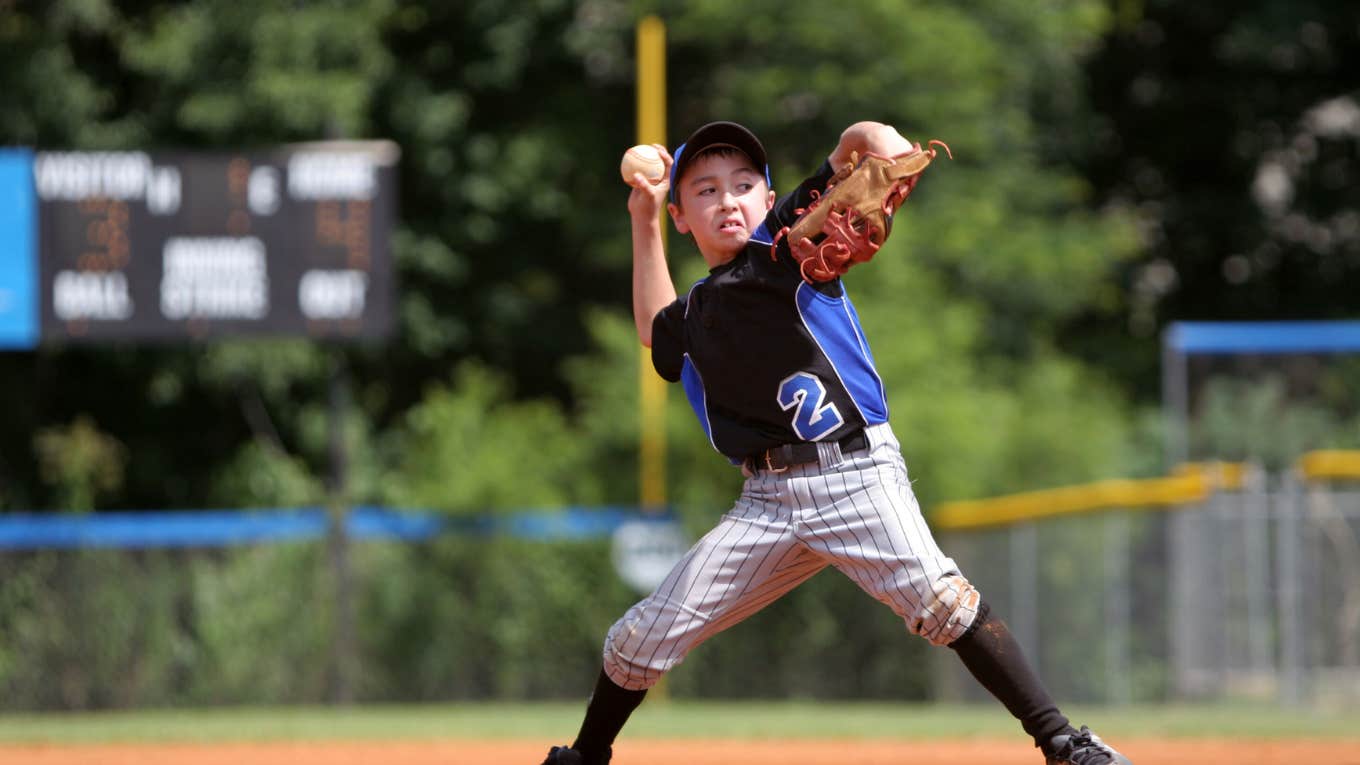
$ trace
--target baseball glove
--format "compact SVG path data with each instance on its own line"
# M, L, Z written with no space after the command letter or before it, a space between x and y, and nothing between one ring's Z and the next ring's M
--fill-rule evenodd
M852 153L852 161L834 175L824 192L816 195L809 207L794 211L800 216L792 225L779 231L770 250L773 259L779 240L787 235L791 254L799 263L803 279L809 283L828 281L842 276L854 265L870 260L882 245L890 232L893 214L913 190L922 172L936 156L936 143L952 158L948 145L932 139L925 149L916 143L913 150L891 158L869 153L862 158Z

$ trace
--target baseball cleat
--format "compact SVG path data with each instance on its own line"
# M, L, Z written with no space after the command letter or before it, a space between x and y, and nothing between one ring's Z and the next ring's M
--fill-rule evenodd
M563 746L553 746L543 764L544 765L608 765L612 757L612 748L606 748L602 755L595 759L590 759L576 749Z
M582 765L583 761L581 754L577 751L568 747L553 746L544 761L542 765Z
M1130 760L1109 746L1084 725L1079 731L1069 728L1064 732L1052 738L1046 748L1046 765L1132 765Z

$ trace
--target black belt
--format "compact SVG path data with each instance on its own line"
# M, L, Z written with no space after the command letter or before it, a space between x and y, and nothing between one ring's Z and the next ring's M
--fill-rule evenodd
M798 442L773 447L764 452L749 456L743 461L743 465L752 473L762 470L769 470L775 472L782 472L793 466L819 460L818 444L814 442ZM837 442L843 454L849 453L867 448L869 444L867 436L862 429L842 438Z

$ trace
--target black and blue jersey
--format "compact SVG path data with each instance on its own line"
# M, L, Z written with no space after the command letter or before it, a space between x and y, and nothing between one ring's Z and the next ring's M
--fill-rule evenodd
M797 219L794 210L806 206L833 174L826 163L793 193L780 198L740 254L718 267L654 317L652 336L652 364L665 380L682 382L689 401L714 448L736 462L780 444L838 439L868 425L887 422L886 395L856 312L839 279L814 285L805 282L783 239L771 259L773 234Z

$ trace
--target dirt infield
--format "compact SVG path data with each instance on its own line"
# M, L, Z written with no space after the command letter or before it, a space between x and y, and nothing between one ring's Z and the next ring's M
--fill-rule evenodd
M0 746L0 762L30 765L361 765L538 765L546 749L543 744L517 741L332 742L290 743L59 745ZM638 740L621 743L616 749L615 763L658 765L771 765L795 762L805 765L919 765L960 762L999 765L1037 765L1037 753L1016 741L971 740L963 741L752 741ZM1120 748L1138 765L1182 765L1186 763L1236 765L1282 765L1300 762L1324 762L1334 765L1360 765L1360 740L1332 741L1265 741L1136 739L1119 742Z

